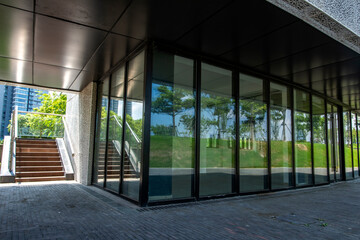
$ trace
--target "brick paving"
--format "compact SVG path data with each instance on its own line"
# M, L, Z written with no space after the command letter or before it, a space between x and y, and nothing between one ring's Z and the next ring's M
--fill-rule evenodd
M206 201L194 203L145 208L140 208L118 197L91 186L84 186L74 182L4 184L0 185L0 239L156 239L256 239L260 240L277 239L360 239L360 180L353 180L320 187L241 197Z

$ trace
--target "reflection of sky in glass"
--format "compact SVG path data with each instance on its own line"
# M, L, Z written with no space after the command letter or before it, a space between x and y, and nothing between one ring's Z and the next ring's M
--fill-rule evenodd
M191 134L181 121L182 116L186 115L194 117L195 113L194 112L194 106L193 108L185 110L175 116L175 121L176 129L178 136L182 137L186 137L190 134ZM172 118L173 117L168 114L164 113L161 114L152 112L151 115L151 126L162 125L172 127ZM167 86L165 85L153 83L152 86L152 101L154 101L160 96L160 92L158 91L158 87L161 86ZM194 98L192 95L190 95L185 97L181 99L184 100ZM151 132L151 135L153 135L153 132Z

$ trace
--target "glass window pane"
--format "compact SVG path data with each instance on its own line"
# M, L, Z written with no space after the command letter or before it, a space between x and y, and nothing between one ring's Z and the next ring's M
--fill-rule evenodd
M94 170L93 183L103 187L104 180L105 164L106 139L107 138L106 133L107 126L108 106L109 83L109 79L105 79L104 82L98 85L98 100L97 119L96 134L95 149L94 166Z
M262 99L264 99L263 80L243 74L240 74L240 100L239 104L240 122L239 130L240 144L240 192L262 191L268 189L268 172L267 149L267 106Z
M119 192L121 162L122 140L122 130L123 108L124 75L125 69L126 68L122 67L112 75L111 84L111 89L109 119L109 123L107 159L107 163L106 167L107 171L106 184L106 188L116 192Z
M327 183L328 181L327 161L326 130L325 104L324 99L314 96L312 98L312 110L313 132L314 162L315 184L320 184Z
M194 79L193 81L194 64L193 60L166 53L156 51L154 54L152 88L151 125L150 150L149 191L149 201L185 198L193 197L195 145L194 136L195 98Z
M122 194L135 200L139 199L140 168L142 160L142 139L143 117L143 111L144 67L144 52L142 52L133 59L129 61L128 68L127 91L127 100L125 108L126 114L124 149L125 154L123 162L124 166L123 171Z
M334 106L333 107L333 125L334 131L333 129L334 135L334 149L335 149L334 153L335 159L334 157L335 165L335 171L336 179L337 181L341 180L342 175L340 170L341 168L340 163L341 165L340 156L340 152L339 133L339 125L338 108Z
M352 140L353 158L354 172L354 176L357 178L359 176L358 167L358 155L357 140L357 136L356 119L356 115L355 113L351 113L352 129Z
M291 114L289 94L289 89L285 86L272 83L270 85L270 102L271 104L270 109L271 145L271 165L272 189L281 189L293 186L292 173L293 175L292 164L292 146L291 123Z
M327 119L328 147L329 168L330 177L330 181L334 181L335 179L335 174L336 168L334 150L334 137L333 114L332 105L328 104L327 105Z
M310 185L313 183L312 178L312 172L311 149L311 133L310 110L310 96L309 94L299 90L294 90L294 114L295 148L296 186Z
M234 170L235 150L235 100L233 96L232 81L232 75L231 71L206 64L202 64L201 71L201 98L200 143L200 196L204 196L226 194L234 192L233 185L235 169Z
M351 138L350 118L350 112L344 108L343 115L344 135L344 147L345 161L345 165L346 179L351 179L353 178L352 159L352 154L351 149L352 151Z

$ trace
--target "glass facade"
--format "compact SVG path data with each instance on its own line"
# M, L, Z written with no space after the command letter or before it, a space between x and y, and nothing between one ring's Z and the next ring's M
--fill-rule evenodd
M351 123L351 118L350 111L344 109L343 114L343 122L344 142L344 153L345 159L344 157L345 163L345 169L346 179L352 179L353 177L353 172L352 153L352 146Z
M175 199L188 198L194 196L194 170L195 148L195 98L194 75L194 61L189 59L158 51L154 53L153 62L152 92L151 113L150 161L149 178L149 200L152 201L170 199Z
M119 65L110 75L98 85L98 100L93 173L93 184L100 186L143 205L165 202L190 200L246 193L272 191L290 188L317 185L359 176L358 128L359 116L344 107L340 107L308 91L253 75L240 72L236 69L226 68L194 58L185 57L157 49L147 52L143 51Z
M250 192L263 191L269 189L268 172L268 158L267 123L267 105L265 101L264 90L264 80L243 74L240 74L239 79L240 79L239 90L240 95L239 104L239 117L240 121L239 126L239 144L240 168L239 172L240 176L240 192Z
M205 196L227 194L234 192L233 186L235 173L235 110L235 99L233 93L232 72L228 70L220 68L204 63L201 64L201 106L200 129L200 196Z
M135 201L139 201L140 177L140 172L142 160L142 133L143 129L144 75L144 62L145 54L142 52L127 63L123 64L116 70L112 73L110 77L98 84L98 97L94 156L93 179L93 184L98 185Z
M356 115L355 113L351 113L351 117L352 141L353 160L354 176L356 179L359 175L358 166L358 135L357 128Z
M321 98L313 95L312 100L312 120L313 142L313 157L314 171L315 177L314 175L315 184L322 184L328 182L328 153L327 149L326 126L326 120L325 101Z
M290 90L288 87L270 82L270 118L271 152L271 179L272 189L284 189L293 186L293 176L292 141L292 116Z
M106 160L105 162L106 156L107 146L107 142L108 108L108 104L104 106L100 103L104 101L108 102L109 95L109 88L110 80L106 79L102 83L98 85L98 97L96 121L97 122L96 127L96 133L95 147L94 160L93 179L93 183L99 186L104 187L104 183L106 164Z
M294 127L295 151L296 185L300 186L313 184L312 173L311 146L311 130L310 107L310 94L298 90L294 90Z

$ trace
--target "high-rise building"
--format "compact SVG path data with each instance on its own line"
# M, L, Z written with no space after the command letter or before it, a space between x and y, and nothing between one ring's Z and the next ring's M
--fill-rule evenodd
M30 88L9 86L4 85L0 85L0 115L1 113L0 122L0 139L3 139L5 135L9 135L8 126L11 118L11 114L17 105L18 106L18 110L23 111L33 111L34 108L41 106L41 99L39 99L39 94L45 93L49 92Z

